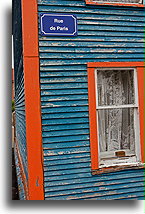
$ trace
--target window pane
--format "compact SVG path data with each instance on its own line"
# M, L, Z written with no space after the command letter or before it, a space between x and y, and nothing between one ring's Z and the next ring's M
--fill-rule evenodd
M131 70L98 70L97 73L97 80L98 100L98 105L101 106L117 105L134 104L134 74L133 70L129 69Z
M126 109L122 109L98 110L98 114L99 140L100 152L110 151L114 151L123 149L126 150L135 151L135 142L134 123L134 108L124 108Z

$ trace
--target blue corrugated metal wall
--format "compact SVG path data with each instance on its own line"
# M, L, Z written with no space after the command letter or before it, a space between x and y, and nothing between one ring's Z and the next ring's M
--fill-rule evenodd
M25 114L25 108L24 79L23 64L22 45L22 25L21 6L21 1L17 0L13 0L13 29L14 49L14 61L15 81L15 103L16 123L16 136L21 156L26 177L28 180L27 160L26 141L26 133Z
M127 7L95 6L86 6L85 0L38 0L38 14L43 12L48 13L75 14L78 19L78 37L43 37L39 36L40 66L41 96L42 124L42 128L44 156L44 170L45 200L58 200L89 199L93 200L131 199L143 199L143 170L129 170L105 174L100 176L91 176L90 157L89 126L88 107L87 62L116 61L143 61L144 55L144 24L145 12L144 8Z

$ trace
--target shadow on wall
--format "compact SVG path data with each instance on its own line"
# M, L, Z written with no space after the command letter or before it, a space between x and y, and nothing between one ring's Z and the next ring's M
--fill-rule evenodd
M12 200L19 200L18 185L17 183L16 170L14 156L14 149L12 149Z

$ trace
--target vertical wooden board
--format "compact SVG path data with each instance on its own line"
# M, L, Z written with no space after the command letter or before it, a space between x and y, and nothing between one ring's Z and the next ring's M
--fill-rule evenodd
M92 170L98 169L99 168L99 164L98 155L99 155L98 150L98 143L97 124L96 103L96 94L95 77L95 69L93 68L88 68L88 87L89 105L89 115L90 125L89 123L90 129L90 145L91 155L91 159L92 167L91 165Z
M25 57L24 60L24 64L25 86L25 92L26 114L26 132L27 146L28 162L29 166L28 170L29 182L29 199L32 200L43 200L43 171L42 166L43 168L42 151L41 145L42 141L41 130L40 103L39 72L39 62L37 57Z
M42 147L41 122L40 99L40 91L39 68L38 44L38 33L37 10L37 4L36 0L32 0L28 1L22 0L22 25L23 47L23 55L24 77L25 101L26 123L26 135L27 147L28 169L28 174L29 180L28 184L29 194L29 200L44 200L43 179L43 168Z
M144 93L145 95L144 88L144 70L145 68L143 67L141 67L137 69L138 83L139 99L139 105L140 121L140 133L141 149L140 147L141 153L141 159L143 163L145 162L144 157L144 138L145 140L144 135Z

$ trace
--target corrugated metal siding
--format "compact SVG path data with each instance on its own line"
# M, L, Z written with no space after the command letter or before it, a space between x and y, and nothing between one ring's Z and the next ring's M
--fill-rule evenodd
M43 37L39 36L40 68L41 92L42 128L44 155L44 172L45 200L73 200L77 199L81 200L88 199L94 200L131 199L143 199L143 170L130 170L96 176L91 176L90 157L89 126L88 107L87 62L114 61L143 61L144 55L144 21L145 13L144 9L131 7L91 6L86 6L85 1L81 0L74 1L70 0L57 0L53 1L45 0L38 0L38 14L43 12L50 13L73 14L77 16L78 20L78 37Z
M16 136L22 160L25 172L26 178L28 178L27 161L26 141L26 133L25 114L25 106L24 87L24 78L23 65L22 46L22 26L21 7L21 1L17 0L13 0L13 29L14 49L14 61L15 81L15 103L16 123Z

